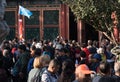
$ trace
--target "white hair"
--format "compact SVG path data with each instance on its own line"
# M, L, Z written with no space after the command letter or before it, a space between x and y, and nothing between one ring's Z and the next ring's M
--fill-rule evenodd
M98 50L97 48L97 53L100 54L104 53L104 49L103 48L99 48Z

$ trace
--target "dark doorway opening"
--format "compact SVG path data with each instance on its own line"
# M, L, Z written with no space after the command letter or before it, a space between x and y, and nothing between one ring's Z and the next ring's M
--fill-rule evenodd
M99 40L98 31L97 31L90 25L86 23L85 24L85 29L86 41L87 43L87 40L91 40L94 41L94 40L98 41Z
M75 21L75 17L73 13L73 11L72 13L70 9L69 14L69 36L70 40L74 40L77 41L77 22ZM86 23L85 24L85 31L84 32L86 33L82 33L85 34L85 37L82 38L85 40L86 43L89 39L90 40L94 41L94 40L98 41L99 40L99 36L98 31L97 31L90 25ZM82 36L83 36L84 35L82 35Z
M70 40L74 40L77 41L77 22L75 21L75 17L73 13L72 13L70 9L69 14L69 36Z

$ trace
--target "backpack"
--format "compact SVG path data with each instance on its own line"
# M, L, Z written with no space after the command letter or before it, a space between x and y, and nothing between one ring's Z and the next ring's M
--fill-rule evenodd
M47 68L48 67L44 67L42 68L36 72L34 76L31 80L31 82L41 82L41 77L43 73Z
M102 76L98 75L97 75L93 78L92 82L99 82L99 81Z
M20 60L18 59L11 71L11 74L14 76L18 76L20 69L19 70L21 63L20 65Z
M35 74L33 78L32 78L30 82L41 82L40 71L39 69Z

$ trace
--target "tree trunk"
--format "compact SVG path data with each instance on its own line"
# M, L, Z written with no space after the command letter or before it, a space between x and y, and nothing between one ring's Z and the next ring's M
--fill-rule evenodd
M109 36L106 32L102 32L111 42L117 46L118 46L118 42L117 42L113 33L114 32L111 32L111 36Z

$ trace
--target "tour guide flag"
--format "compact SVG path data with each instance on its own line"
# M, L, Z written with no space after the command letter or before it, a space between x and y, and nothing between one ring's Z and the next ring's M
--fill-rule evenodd
M29 18L31 18L29 17L33 14L32 13L31 11L27 9L22 6L19 5L19 12L17 12L21 15L23 15Z

